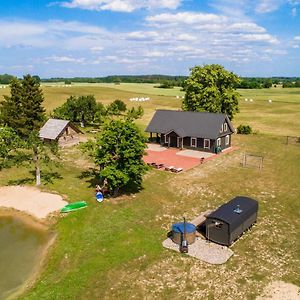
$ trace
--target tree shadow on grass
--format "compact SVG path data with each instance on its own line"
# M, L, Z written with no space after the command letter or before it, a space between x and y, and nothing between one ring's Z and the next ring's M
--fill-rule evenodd
M36 179L31 177L27 177L25 178L13 180L9 180L8 183L8 185L14 186L21 185L32 184L35 180Z
M89 168L88 170L81 172L81 174L77 177L80 179L85 179L85 182L89 183L89 188L96 187L96 185L101 185L102 183L101 176L100 178L99 172L97 169L93 168Z
M55 179L63 179L63 177L57 172L52 172L44 171L42 172L41 173L41 182L45 185L49 184L53 184ZM20 178L22 179L9 180L8 183L10 185L21 185L30 184L34 183L36 179L35 176L35 171L30 171L30 173L32 176L33 177Z
M81 172L81 174L77 177L80 179L85 179L85 182L89 183L89 188L94 188L98 185L102 186L103 182L103 178L99 175L99 170L94 168L89 168L88 170ZM113 197L124 195L130 196L131 194L135 194L140 192L144 188L132 183L131 183L125 188L120 189L116 195L113 195Z

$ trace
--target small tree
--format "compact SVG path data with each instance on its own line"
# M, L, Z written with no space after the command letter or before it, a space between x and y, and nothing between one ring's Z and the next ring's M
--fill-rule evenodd
M216 113L226 113L231 120L233 118L234 114L238 112L238 94L235 90L235 86L240 82L239 78L234 74L226 70L220 65L213 64L211 65L197 66L191 69L191 76L186 80L185 85L186 94L182 104L182 109L189 111L206 111Z
M122 113L120 112L125 112L127 108L125 103L122 101L117 99L107 106L107 114L110 115L119 115Z
M126 119L124 120L110 120L105 124L101 133L97 138L94 155L95 161L100 167L100 176L107 179L111 191L116 195L119 191L119 189L129 187L140 188L142 181L142 177L148 168L142 160L146 145L146 139L137 127L131 120Z
M250 134L252 133L252 129L251 126L247 125L244 125L242 124L238 126L237 129L237 133L240 134Z
M144 113L144 108L143 110L142 106L138 106L137 108L132 107L132 108L127 110L127 114L126 116L127 118L132 120L133 119L138 119L142 117Z

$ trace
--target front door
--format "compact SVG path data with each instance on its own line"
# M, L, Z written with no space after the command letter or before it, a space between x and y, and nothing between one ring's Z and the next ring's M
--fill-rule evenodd
M173 147L177 147L177 137L175 136L171 136L171 134L169 138L170 140L170 145L168 146Z
M182 148L182 141L183 139L181 137L177 137L177 148Z

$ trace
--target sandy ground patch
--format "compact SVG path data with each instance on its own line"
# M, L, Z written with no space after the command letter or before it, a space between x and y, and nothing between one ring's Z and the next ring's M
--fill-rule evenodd
M300 300L300 289L299 287L295 285L290 283L286 283L282 281L274 281L269 284L264 290L262 295L256 298L256 300L268 300L266 299L273 300Z
M181 151L176 153L176 155L179 155L189 157L197 158L201 159L202 157L206 158L214 156L215 154L207 152L200 151L194 150L183 150Z
M21 211L23 211L39 219L48 217L47 215L60 209L68 203L62 199L60 195L42 192L38 189L33 187L15 186L9 186L5 187L0 187L0 206L8 208L12 208Z
M213 264L223 264L233 255L233 251L227 247L223 246L213 243L207 241L200 238L196 238L196 241L192 244L188 246L189 250L187 254L188 255L201 260L208 263ZM169 238L162 243L164 247L175 251L179 252L179 245L176 244Z

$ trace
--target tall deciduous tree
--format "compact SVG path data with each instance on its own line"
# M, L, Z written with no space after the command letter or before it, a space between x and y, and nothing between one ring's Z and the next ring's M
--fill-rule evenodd
M191 69L191 73L185 84L186 94L182 104L182 109L189 111L205 111L217 113L226 113L231 120L233 118L234 114L238 112L238 98L239 94L236 92L235 87L240 81L239 77L232 73L226 70L222 66L215 64L210 65L198 66Z
M95 97L92 95L85 96L80 96L78 97L74 96L70 96L64 104L54 110L52 115L57 118L67 119L73 122L81 122L82 126L84 127L86 123L93 123L98 121L99 117L105 113L105 109L102 103L97 103Z
M22 80L15 79L10 82L10 96L4 96L4 100L0 104L0 109L1 113L0 117L3 124L12 128L24 142L33 152L33 157L36 173L36 184L40 186L40 168L39 159L41 151L41 144L38 138L38 132L45 120L45 111L42 105L44 99L43 94L38 81L30 75L26 75Z
M95 161L100 167L100 176L107 179L111 191L115 194L117 194L120 188L131 187L140 188L142 181L142 175L146 172L147 168L142 159L146 146L146 139L134 123L128 119L123 120L110 120L105 124L101 133L98 137L96 142L94 155Z

